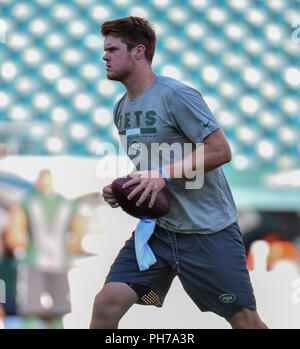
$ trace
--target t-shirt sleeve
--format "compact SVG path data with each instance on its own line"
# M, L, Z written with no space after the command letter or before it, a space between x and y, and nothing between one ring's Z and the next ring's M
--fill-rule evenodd
M196 90L187 86L181 88L174 91L170 99L170 110L172 119L175 127L185 134L185 136L195 143L201 143L204 138L216 130L220 127L200 93Z

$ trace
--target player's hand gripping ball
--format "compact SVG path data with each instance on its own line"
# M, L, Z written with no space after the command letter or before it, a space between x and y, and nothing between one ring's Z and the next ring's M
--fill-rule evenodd
M152 219L161 217L169 213L170 208L168 199L166 195L162 190L158 192L154 203L151 208L148 207L151 197L150 193L144 202L143 202L141 206L135 206L144 191L141 191L130 200L127 199L127 197L139 184L134 184L126 188L122 187L125 183L133 178L129 176L125 177L120 177L114 180L112 184L112 191L119 205L124 211L130 215L140 219Z

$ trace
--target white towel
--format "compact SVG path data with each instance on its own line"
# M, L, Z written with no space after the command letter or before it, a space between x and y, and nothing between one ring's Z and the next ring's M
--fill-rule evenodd
M153 252L148 244L148 242L152 234L153 234L156 223L156 219L141 219L138 224L135 231L135 246L136 256L140 271L147 270L152 265L156 263L156 259Z

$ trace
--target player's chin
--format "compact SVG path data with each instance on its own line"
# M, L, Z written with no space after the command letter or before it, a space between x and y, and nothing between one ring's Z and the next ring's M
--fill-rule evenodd
M117 75L116 75L112 73L109 73L109 71L106 75L107 79L117 81L119 80Z

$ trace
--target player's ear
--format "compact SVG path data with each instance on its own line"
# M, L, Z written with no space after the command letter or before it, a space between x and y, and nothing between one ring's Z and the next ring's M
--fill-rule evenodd
M135 53L134 57L138 60L139 60L144 57L146 49L144 45L140 44L136 46L135 49Z

